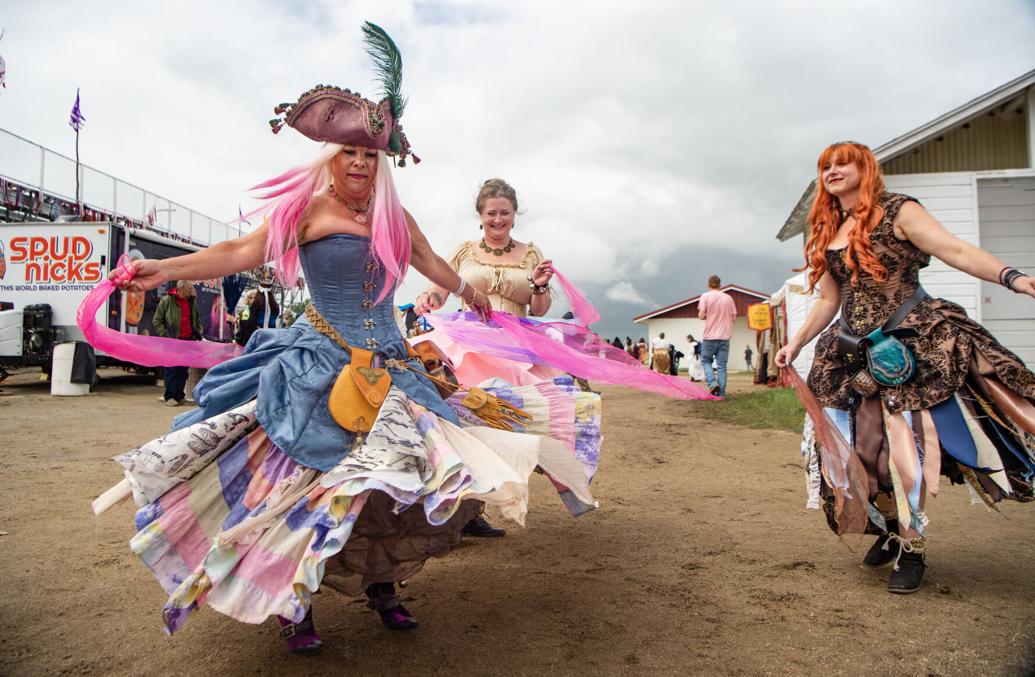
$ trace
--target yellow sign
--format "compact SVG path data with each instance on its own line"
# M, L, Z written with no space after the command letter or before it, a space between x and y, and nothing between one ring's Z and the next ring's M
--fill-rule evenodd
M749 328L756 331L761 331L770 329L772 325L771 323L770 306L767 304L756 304L748 307L747 312Z

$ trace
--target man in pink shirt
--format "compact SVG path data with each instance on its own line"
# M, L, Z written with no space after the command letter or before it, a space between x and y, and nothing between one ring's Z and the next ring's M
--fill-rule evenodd
M706 381L712 394L725 398L727 381L727 365L734 321L736 317L736 307L732 297L718 290L722 283L718 276L712 275L708 281L709 291L701 295L698 305L698 316L705 321L701 355ZM717 366L713 370L713 357Z

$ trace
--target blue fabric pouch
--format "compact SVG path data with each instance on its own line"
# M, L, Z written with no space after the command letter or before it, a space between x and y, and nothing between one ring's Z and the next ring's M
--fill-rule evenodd
M881 329L877 329L866 336L866 345L867 367L870 374L877 382L885 386L896 386L907 382L914 375L916 368L916 359L912 351L894 336L883 333Z

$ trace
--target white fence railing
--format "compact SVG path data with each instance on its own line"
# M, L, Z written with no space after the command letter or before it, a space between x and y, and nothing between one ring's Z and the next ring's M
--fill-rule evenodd
M228 224L200 213L174 201L84 164L80 163L80 194L85 208L110 218L96 220L126 221L204 246L239 237L241 233L240 224L235 222ZM76 164L74 159L0 128L0 178L39 192L39 203L52 214L61 214L61 202L75 206ZM155 221L150 225L147 214L153 210Z

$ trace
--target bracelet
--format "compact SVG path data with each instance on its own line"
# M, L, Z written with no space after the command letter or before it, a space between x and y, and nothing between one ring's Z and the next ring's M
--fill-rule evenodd
M461 277L461 281L459 286L454 293L457 297L463 299L462 295L467 285L466 281Z
M529 287L532 291L532 295L542 295L546 293L549 289L549 285L545 285L541 286L530 283Z
M1013 290L1012 283L1018 278L1027 276L1026 273L1015 268L1009 268L1002 276L1002 285L1008 289Z
M999 272L997 276L998 281L1000 285L1004 285L1003 278L1003 274L1008 271L1011 270L1011 266L1004 266Z

